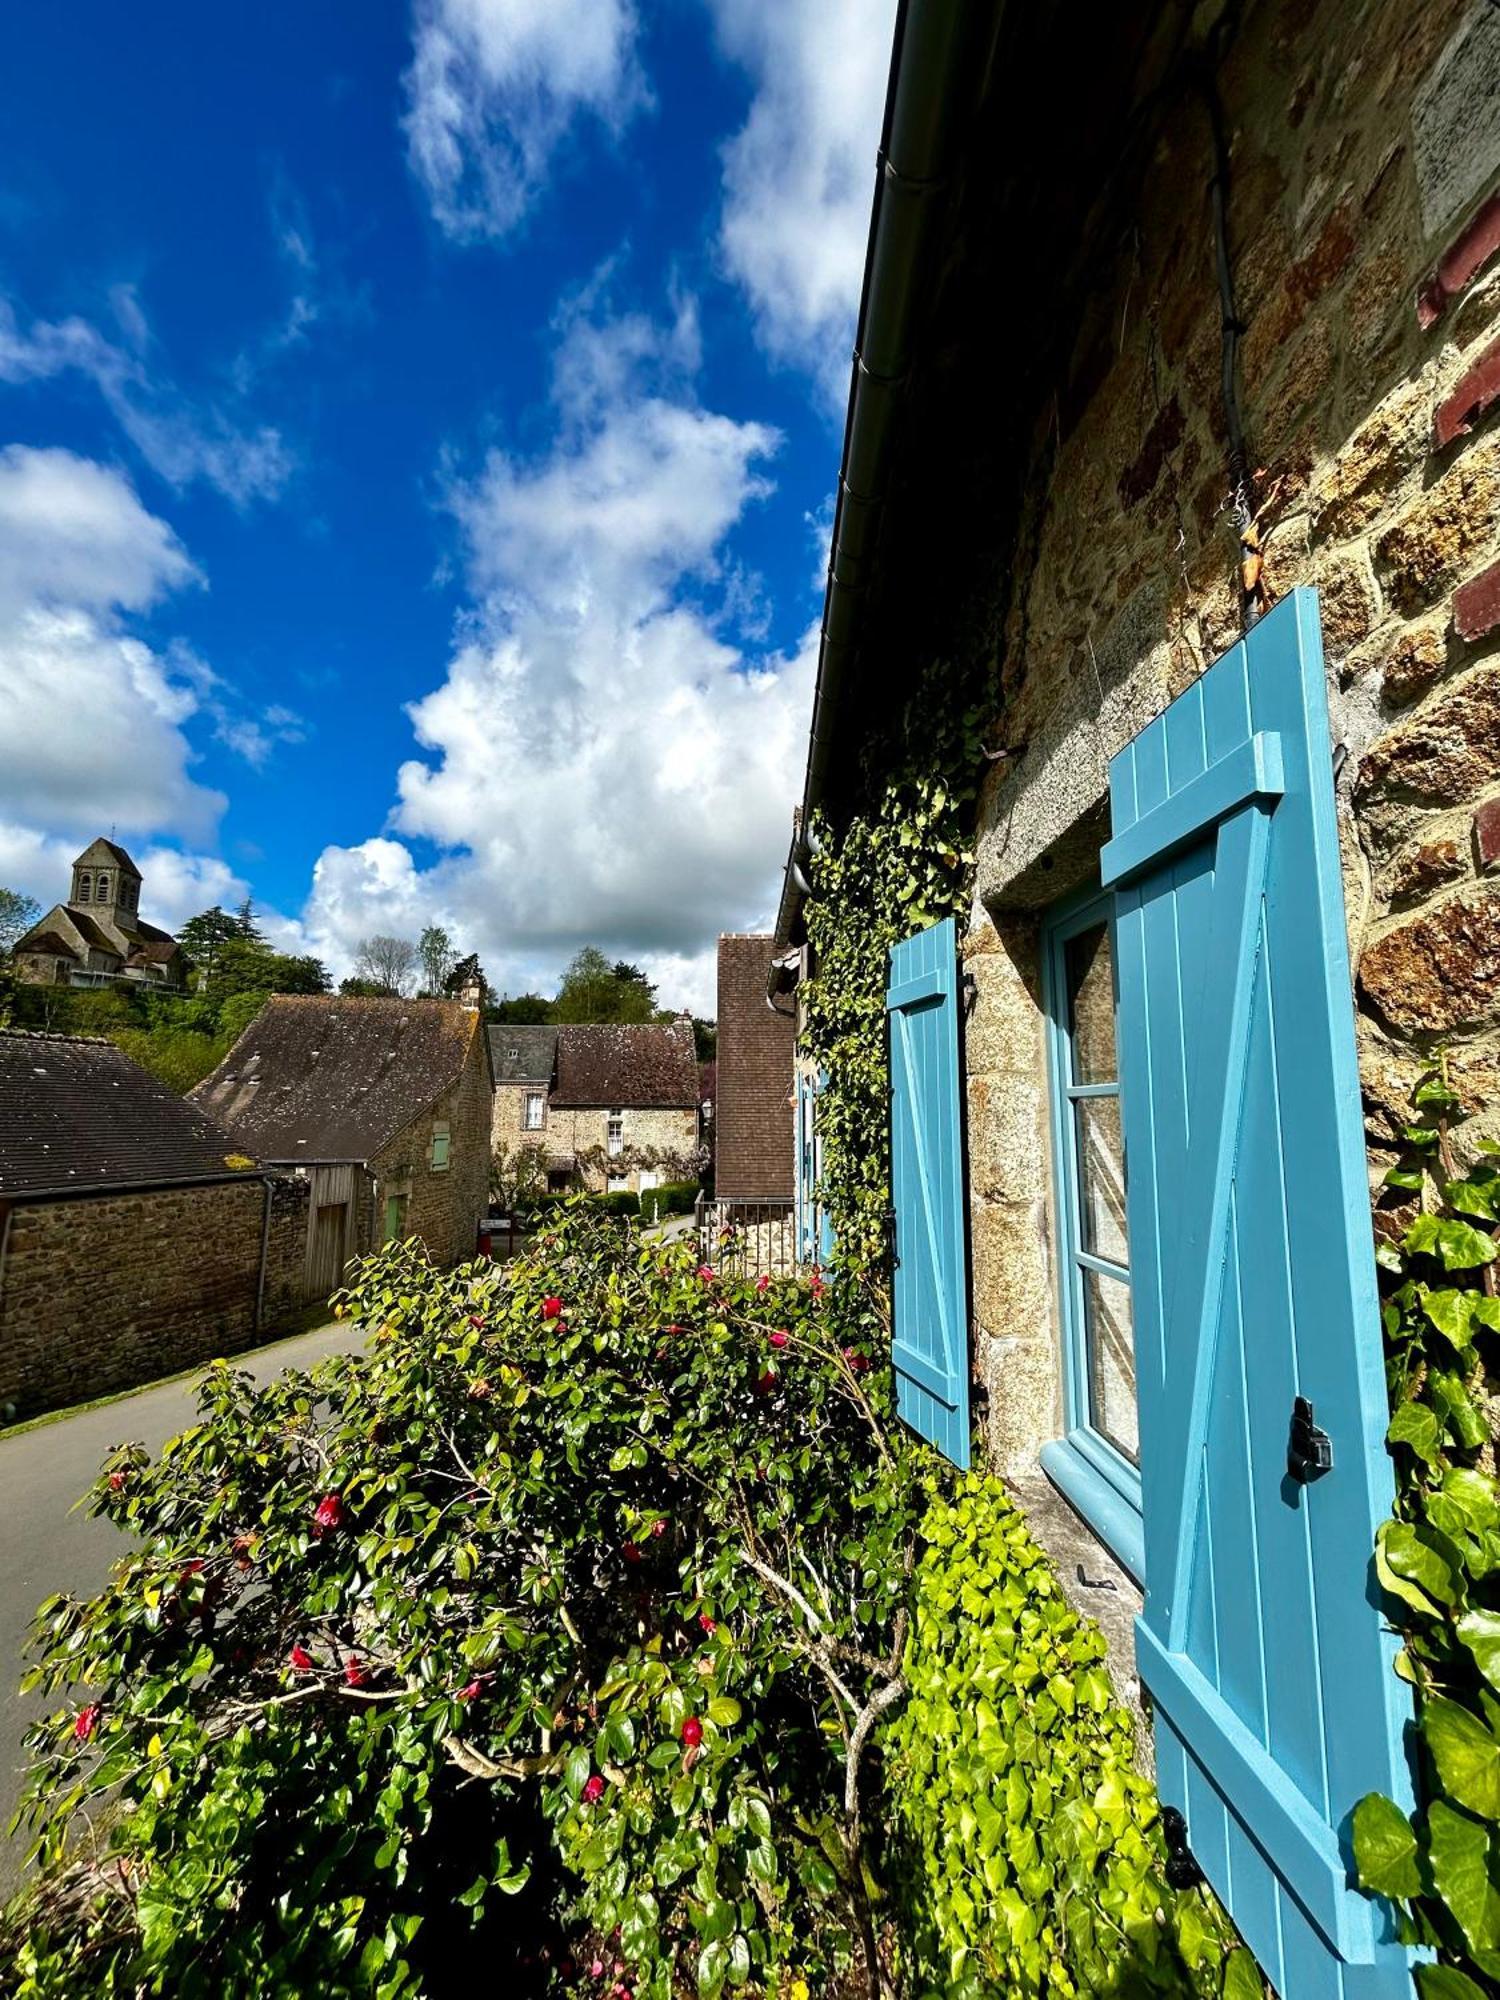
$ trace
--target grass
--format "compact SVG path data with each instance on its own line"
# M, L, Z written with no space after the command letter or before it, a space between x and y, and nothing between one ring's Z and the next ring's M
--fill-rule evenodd
M176 1372L97 1397L41 1413L31 1418L0 1426L0 1443L45 1427L202 1374L210 1362L200 1361ZM237 1362L250 1355L265 1353L284 1343L333 1323L325 1300L307 1306L289 1325L279 1328L272 1338L251 1345L223 1358Z

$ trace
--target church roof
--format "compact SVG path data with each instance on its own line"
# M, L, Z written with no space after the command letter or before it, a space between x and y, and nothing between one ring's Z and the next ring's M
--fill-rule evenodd
M75 859L74 866L94 865L106 859L139 881L143 879L139 870L128 853L113 841L99 836Z

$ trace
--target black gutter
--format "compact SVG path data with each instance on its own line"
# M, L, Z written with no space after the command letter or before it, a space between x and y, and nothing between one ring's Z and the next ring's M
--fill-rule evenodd
M777 952L791 944L808 888L805 829L823 796L836 739L842 690L857 651L892 457L893 434L930 288L924 281L966 120L985 80L1005 0L903 0L896 26L858 322L832 537L801 820L789 852L775 930Z

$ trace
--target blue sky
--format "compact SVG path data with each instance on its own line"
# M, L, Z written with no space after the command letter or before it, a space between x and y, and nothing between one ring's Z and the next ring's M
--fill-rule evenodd
M443 920L503 987L545 986L585 940L650 964L667 1000L711 1005L713 936L768 920L803 759L823 565L894 0L471 0L231 9L84 3L12 16L0 103L0 777L0 881L54 901L77 846L112 825L144 866L144 913L168 924L250 890L278 940L346 968L360 936Z

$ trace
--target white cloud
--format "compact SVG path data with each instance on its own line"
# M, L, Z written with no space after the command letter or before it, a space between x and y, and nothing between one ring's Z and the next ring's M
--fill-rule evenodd
M758 339L768 355L812 374L834 411L843 407L863 269L896 6L889 0L708 0L722 48L754 80L755 96L745 125L723 150L724 203L719 240L724 265L750 301Z
M37 320L23 330L12 303L0 298L0 382L19 385L77 372L92 382L130 442L150 466L171 485L181 489L203 479L238 506L276 497L290 475L294 461L278 430L244 423L212 404L198 404L186 396L149 364L150 331L134 292L121 287L112 298L124 343L109 339L88 321L75 315L59 322Z
M281 708L246 717L227 683L179 641L156 650L130 628L128 617L203 579L169 525L148 511L121 472L62 450L13 445L0 451L0 788L7 824L5 852L32 869L64 870L80 842L114 825L123 839L169 832L190 842L210 839L227 802L193 775L195 753L186 726L195 718L258 761L274 743L299 733L297 719ZM194 867L221 870L222 864L197 857Z
M763 469L780 442L774 430L700 408L681 378L691 359L679 325L661 332L637 319L567 326L557 371L558 433L551 451L532 464L496 452L451 498L464 538L472 596L444 682L410 710L423 756L402 765L390 834L430 840L448 852L434 868L419 869L405 840L387 837L323 853L303 923L334 959L375 928L409 935L436 918L484 958L491 980L514 990L551 983L585 941L661 970L664 1002L710 1006L716 933L770 918L801 765L816 646L814 629L789 656L744 654L743 580L723 547L736 522L770 490Z
M631 0L416 0L405 126L411 163L441 228L460 242L504 236L520 221L541 186L554 154L583 115L618 133L648 97L634 54L637 20Z

